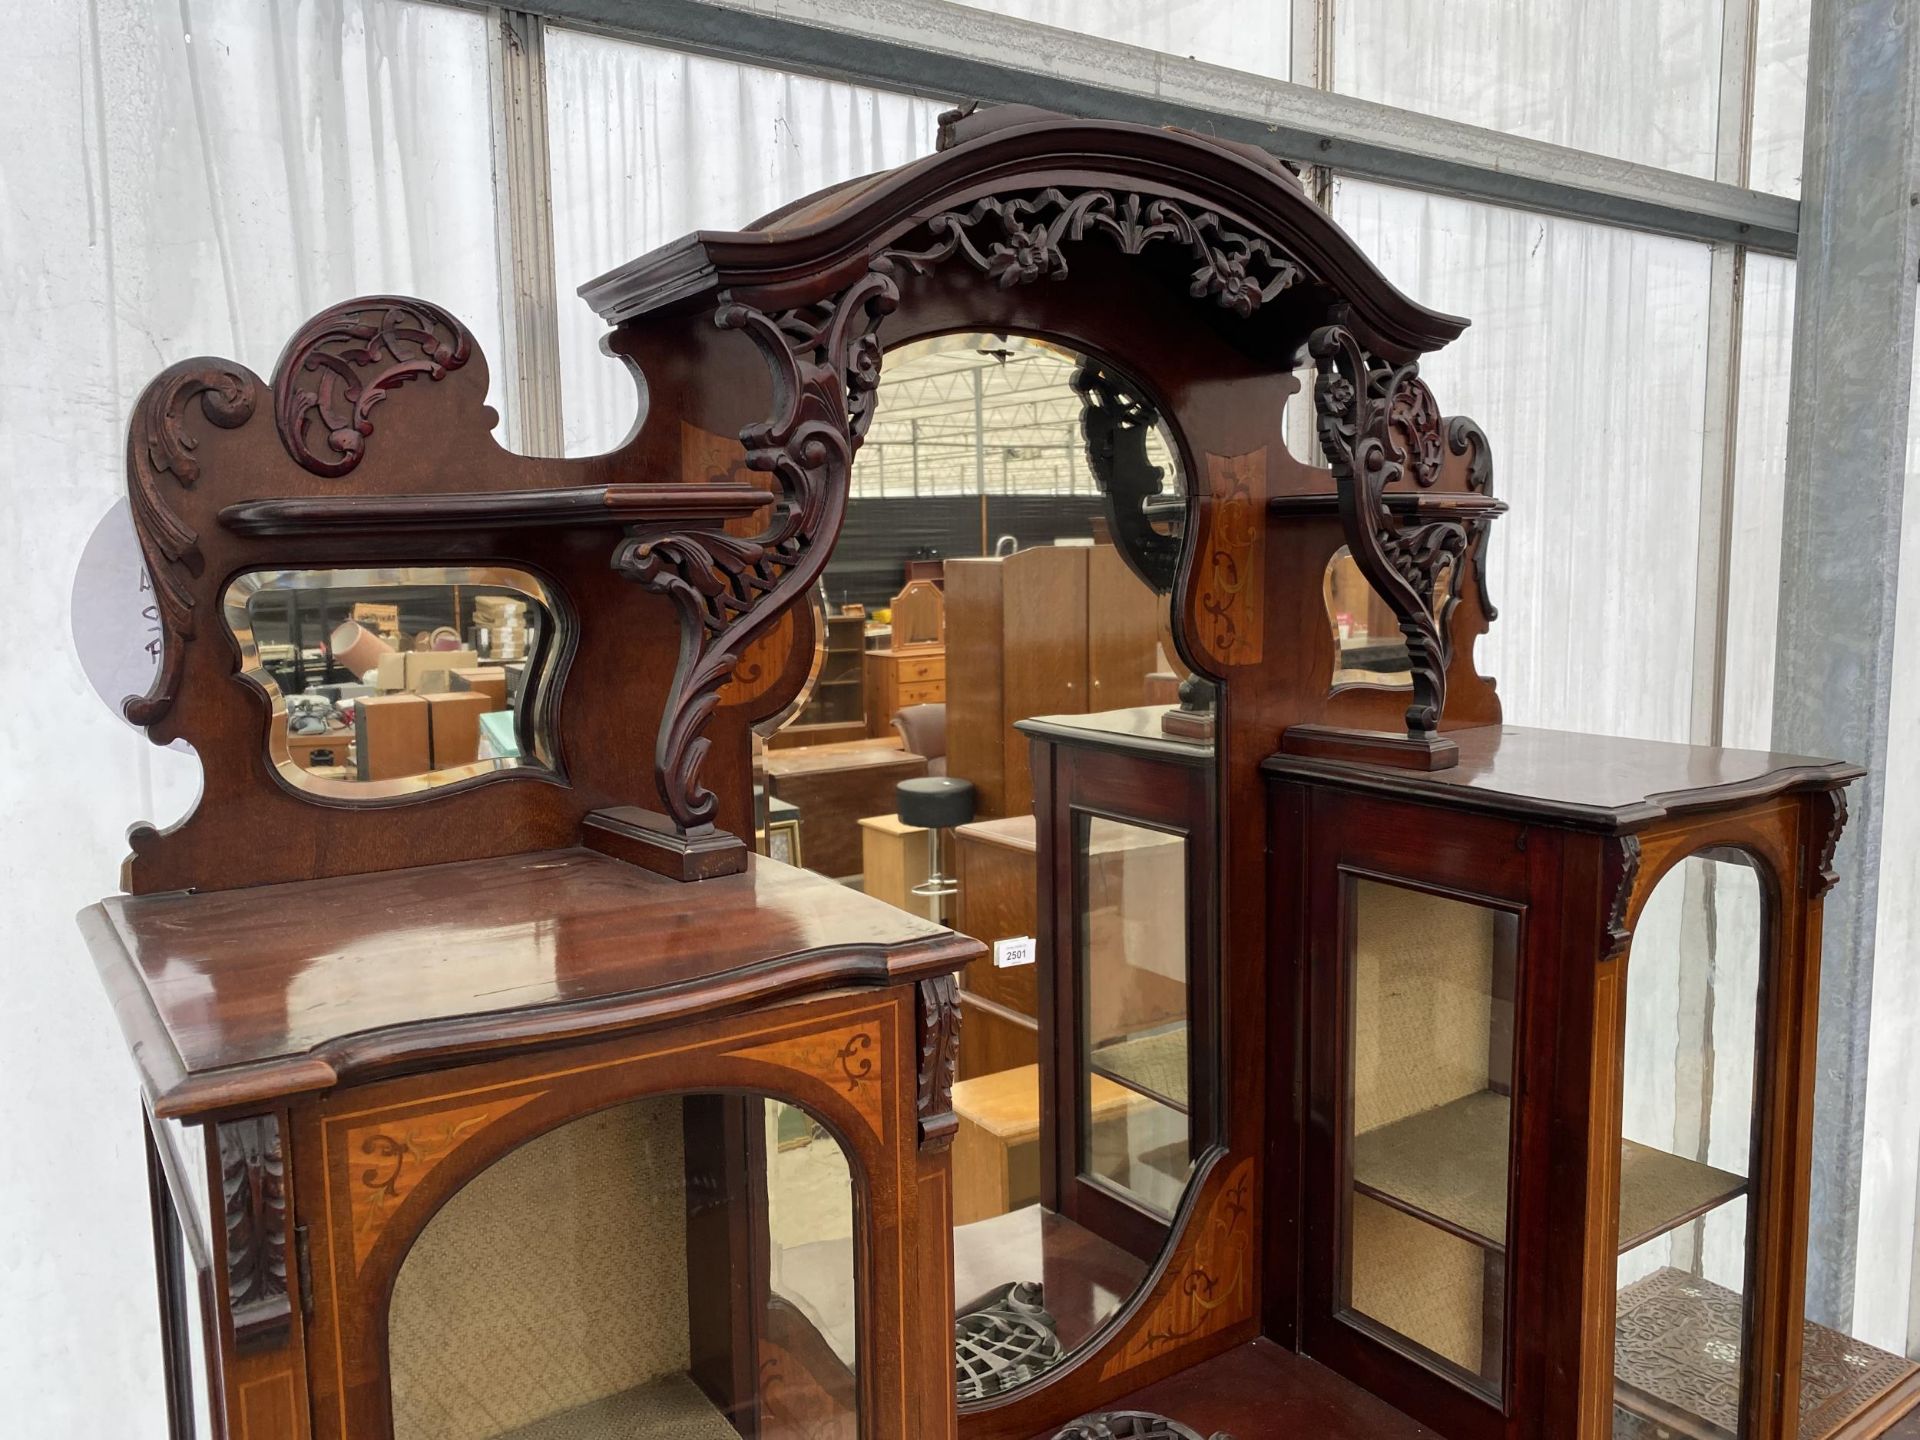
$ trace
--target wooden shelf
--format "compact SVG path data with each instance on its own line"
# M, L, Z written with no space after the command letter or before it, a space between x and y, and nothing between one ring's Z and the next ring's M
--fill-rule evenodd
M768 493L743 484L621 484L553 489L419 494L300 497L252 500L228 506L219 513L223 527L249 537L313 535L373 531L451 531L564 526L621 526L643 524L715 524L757 513L773 501Z
M1353 1154L1354 1185L1361 1192L1489 1250L1504 1250L1507 1224L1510 1102L1504 1095L1481 1092L1356 1136ZM1630 1141L1622 1142L1619 1252L1626 1252L1745 1193L1744 1177Z
M1732 1440L1739 1427L1737 1361L1742 1345L1743 1300L1737 1292L1671 1268L1663 1268L1621 1290L1618 1299L1615 1345L1615 1434L1629 1440L1678 1435L1700 1440ZM1892 1418L1907 1412L1920 1396L1920 1366L1810 1321L1804 1323L1799 1440L1826 1440L1832 1436L1877 1433Z
M683 1375L672 1375L505 1432L498 1440L739 1440L738 1432L690 1379Z
M1096 1046L1089 1057L1090 1071L1167 1108L1187 1114L1189 1081L1187 1026L1183 1023L1158 1032L1144 1033Z

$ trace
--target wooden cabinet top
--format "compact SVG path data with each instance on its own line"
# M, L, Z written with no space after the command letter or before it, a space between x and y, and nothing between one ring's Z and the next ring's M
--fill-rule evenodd
M570 849L332 879L213 892L111 897L79 917L158 1114L186 1116L270 1102L435 1061L489 1058L527 1047L733 1010L752 1003L842 984L902 981L950 971L983 952L978 942L799 869L756 858L743 873L696 883L675 882L588 850Z
M1214 751L1211 741L1191 739L1164 732L1161 721L1171 707L1161 704L1087 713L1037 716L1016 722L1016 727L1027 735L1062 744L1147 753L1195 765L1211 765Z
M1432 773L1287 752L1287 743L1262 766L1270 775L1447 804L1455 807L1608 832L1633 831L1670 815L1764 799L1793 791L1835 789L1864 774L1857 765L1783 754L1498 725L1449 731L1460 752L1458 765Z

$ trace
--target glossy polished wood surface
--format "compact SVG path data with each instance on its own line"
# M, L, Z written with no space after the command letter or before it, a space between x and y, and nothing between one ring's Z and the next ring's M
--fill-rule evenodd
M1634 829L1666 816L1708 807L1718 808L1799 790L1836 788L1866 773L1857 765L1777 753L1700 746L1499 725L1449 731L1460 752L1458 766L1428 773L1285 753L1286 746L1262 765L1269 774L1329 783L1402 798L1430 799L1466 809L1612 831Z
M875 983L949 971L980 953L977 942L811 874L759 858L742 874L686 885L585 850L574 849L296 884L207 893L111 898L83 913L81 921L159 1113L177 1115L315 1090L433 1058L472 1058L554 1040L733 1009L754 1001L847 983Z

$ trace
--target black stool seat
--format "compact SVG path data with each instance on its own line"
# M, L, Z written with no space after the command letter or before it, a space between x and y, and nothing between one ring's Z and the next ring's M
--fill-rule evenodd
M975 787L970 780L949 776L930 776L900 781L896 787L897 816L903 823L931 830L947 829L970 822L975 814Z

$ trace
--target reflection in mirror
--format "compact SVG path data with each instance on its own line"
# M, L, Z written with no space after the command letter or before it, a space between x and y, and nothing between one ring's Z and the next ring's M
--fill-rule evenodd
M1212 962L1188 952L1191 848L1182 837L1105 815L1075 829L1038 814L1024 719L1052 715L1121 755L1179 746L1210 755L1210 688L1190 685L1183 735L1162 724L1189 676L1174 647L1169 602L1187 518L1178 455L1142 388L1115 368L1035 338L961 333L901 347L886 354L873 421L854 468L846 522L820 586L822 661L808 702L765 742L759 757L764 850L990 943L994 952L964 971L954 1153L956 1381L964 1404L1030 1383L1101 1334L1149 1274L1212 1122L1189 1112L1192 1073L1216 1057L1188 1052L1188 988L1193 965ZM1045 835L1075 850L1065 891L1037 863ZM1085 1004L1090 1023L1040 1017ZM1047 918L1058 913L1072 936L1055 944ZM1069 1199L1090 1185L1105 1192L1103 1205Z
M1411 660L1395 614L1362 573L1347 547L1343 546L1330 559L1324 579L1324 604L1335 641L1334 691L1350 686L1412 688ZM1451 592L1452 572L1450 564L1442 567L1436 580L1435 609L1443 614Z
M560 638L555 605L541 582L521 571L487 567L253 571L238 576L225 592L225 618L242 655L242 673L266 693L272 704L268 757L287 783L314 793L350 799L387 799L494 771L553 767L547 699Z
M858 1433L853 1191L849 1162L837 1142L803 1110L758 1096L698 1094L641 1099L571 1121L510 1152L456 1191L417 1238L397 1276L387 1319L394 1440L557 1440L616 1435L634 1440L855 1439ZM369 1152L369 1184L385 1183L407 1156ZM711 1283L730 1272L738 1284Z
M1744 1433L1748 1344L1749 1208L1761 975L1766 945L1765 887L1750 859L1740 852L1718 850L1689 858L1660 878L1636 924L1628 964L1616 1322L1614 1435L1621 1440L1650 1440L1675 1432L1731 1440ZM1808 1325L1802 1413L1811 1413L1852 1386L1858 1357L1845 1354L1845 1337Z

